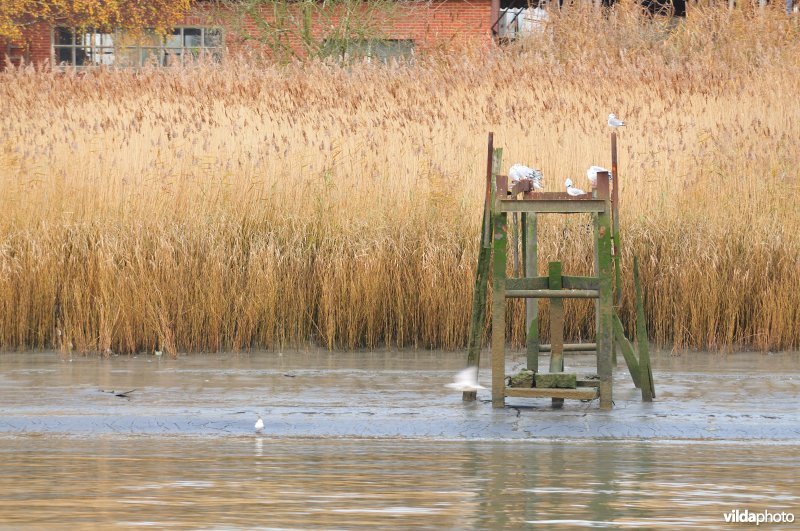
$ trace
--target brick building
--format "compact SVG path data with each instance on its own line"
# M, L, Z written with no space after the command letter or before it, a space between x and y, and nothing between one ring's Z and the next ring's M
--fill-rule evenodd
M15 65L24 62L38 65L75 66L81 67L98 65L139 66L146 64L166 65L200 55L220 61L226 54L235 54L250 48L266 48L251 36L258 32L259 21L252 18L235 16L209 2L198 2L192 12L167 36L147 32L133 39L122 32L76 31L70 28L40 23L24 28L20 42L6 42L0 52ZM287 2L284 6L288 19L303 21L305 26L285 33L282 45L303 56L305 43L313 39L317 47L330 45L332 52L369 55L382 59L393 56L401 56L436 47L457 45L467 41L490 42L495 31L501 10L501 0L432 0L424 2L397 2L384 12L364 12L370 18L371 32L369 38L342 39L340 31L335 42L325 38L325 32L337 23L337 13L326 13L323 21L317 12L313 18L303 16L301 3ZM264 20L273 20L274 12L265 10L260 16Z

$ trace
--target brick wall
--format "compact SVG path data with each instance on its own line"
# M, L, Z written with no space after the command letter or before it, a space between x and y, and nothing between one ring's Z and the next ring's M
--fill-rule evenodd
M386 13L373 13L377 35L385 39L412 39L417 50L449 46L456 46L469 42L490 42L490 27L492 23L492 0L432 0L428 2L398 4ZM242 33L257 34L254 20L236 21L230 13L213 11L211 7L201 5L180 24L188 26L194 25L201 26L222 25L226 31L226 48L234 54L251 47L261 48L240 37ZM23 39L14 43L0 43L0 51L5 65L5 55L12 53L17 64L22 56L25 61L38 65L49 64L51 57L51 28L45 24L38 24L25 29ZM336 12L329 19L312 21L311 33L317 39L324 35L323 25L337 22ZM298 31L286 39L287 45L298 51L302 49ZM287 8L293 16L300 17L301 5L288 3ZM265 10L263 17L271 20L272 12Z

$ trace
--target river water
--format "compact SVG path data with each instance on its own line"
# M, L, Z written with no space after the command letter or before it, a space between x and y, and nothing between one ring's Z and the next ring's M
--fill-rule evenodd
M171 360L151 356L99 358L62 356L52 353L0 354L0 528L55 527L101 528L137 526L228 529L343 529L384 527L446 529L568 529L584 527L668 529L680 527L713 529L750 527L725 522L724 514L736 510L800 515L800 413L800 354L733 354L724 356L696 353L675 357L662 352L653 357L657 401L643 405L623 365L615 372L615 409L600 413L596 403L567 402L562 410L551 410L547 400L510 399L508 408L494 411L484 390L476 403L462 404L459 394L442 387L463 364L463 354L434 352L327 353L315 352L197 355ZM591 372L591 357L567 356L567 370ZM267 426L257 435L252 427L259 413ZM520 356L509 358L508 372L521 363ZM491 373L484 368L479 379L487 386Z

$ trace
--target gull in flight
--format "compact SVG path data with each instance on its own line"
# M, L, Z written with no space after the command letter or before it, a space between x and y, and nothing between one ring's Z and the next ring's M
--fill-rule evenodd
M590 182L592 187L596 187L597 179L597 174L600 172L609 172L609 180L613 180L613 175L610 170L603 167L592 165L587 170L587 177Z
M586 194L584 191L573 186L572 180L568 178L565 182L566 188L567 193L572 196L578 196Z
M478 372L476 366L470 366L456 374L453 382L445 385L446 387L461 391L476 391L479 389L486 389L486 388L478 384L477 377Z
M264 423L260 415L259 415L254 427L255 427L256 432L259 433L263 430L264 426Z
M608 126L617 129L618 127L625 126L625 122L617 118L615 114L611 113L608 117Z
M530 168L521 164L513 164L509 170L508 176L515 183L523 179L527 179L532 180L533 186L535 190L543 190L542 182L543 176L541 170Z

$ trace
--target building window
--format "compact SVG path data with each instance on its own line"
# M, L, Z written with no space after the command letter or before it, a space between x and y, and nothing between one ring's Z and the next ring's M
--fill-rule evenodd
M351 39L347 40L333 39L327 39L322 42L324 55L335 56L345 59L374 59L385 63L393 59L409 59L413 57L414 51L414 41L409 39Z
M121 31L105 33L92 30L76 31L69 28L58 27L53 30L53 56L56 65L64 66L87 67L104 65L121 67L170 66L183 64L201 58L206 58L217 62L221 61L223 52L223 34L220 28L188 27L177 27L166 37L151 31L145 31L136 35Z

